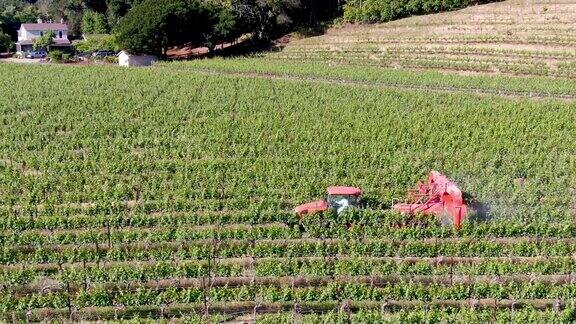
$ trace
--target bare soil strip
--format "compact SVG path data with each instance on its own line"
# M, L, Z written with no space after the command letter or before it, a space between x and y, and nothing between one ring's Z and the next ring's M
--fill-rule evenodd
M134 291L143 288L161 290L177 287L182 288L228 287L229 288L255 285L298 288L307 287L322 287L332 283L340 283L344 284L351 283L368 285L372 287L383 287L391 284L404 283L415 283L428 285L433 284L447 285L460 284L464 285L487 284L504 285L514 283L540 283L551 285L576 284L576 274L536 275L512 274L510 275L475 275L400 275L378 276L275 276L258 277L256 276L230 277L176 278L156 280L144 282L136 281L117 283L110 282L106 283L84 285L70 285L69 291L74 292L102 288L107 291ZM16 295L24 295L36 293L63 292L68 290L62 283L54 281L49 283L17 285L1 289Z
M107 251L113 248L133 251L138 250L165 249L171 249L175 250L192 246L205 245L212 245L216 247L219 245L236 246L250 246L256 244L271 244L281 246L292 244L303 244L301 243L335 244L351 242L351 239L329 238L331 239L309 238L287 239L263 239L255 240L245 239L241 240L237 239L226 239L222 240L216 238L188 241L174 241L154 243L114 243L110 246L99 244L74 244L36 245L26 245L5 247L4 251L23 252L31 253L39 250L46 251L71 251L75 250L92 251ZM534 237L496 237L468 238L453 237L449 238L428 238L408 240L382 239L367 239L359 240L356 242L369 243L374 242L400 245L410 243L419 242L427 244L468 243L466 244L485 242L498 244L539 243L551 244L556 243L563 243L576 244L576 238Z
M11 167L21 172L23 175L28 176L38 176L42 175L41 171L36 169L29 166L24 163L17 162L10 158L0 158L0 166Z
M110 319L116 320L130 318L137 316L145 318L177 318L185 314L228 314L233 318L245 314L261 314L287 312L294 312L296 307L300 309L299 313L315 313L338 312L344 304L353 312L363 309L379 310L385 312L393 312L398 310L420 308L430 306L459 309L463 308L482 309L504 309L513 310L527 307L540 310L563 309L570 302L560 299L522 299L518 300L498 299L467 299L463 300L437 300L427 301L405 300L363 301L298 302L284 302L272 303L248 301L244 302L230 302L186 304L173 304L161 306L148 305L144 306L87 307L78 309L72 308L70 313L68 309L42 308L26 311L16 311L6 312L0 315L0 319L9 322L23 321L38 322L53 319L59 319L63 321L92 321Z
M382 257L337 255L339 256L323 257L318 256L304 257L252 257L230 258L216 258L211 261L215 266L220 265L234 265L247 268L256 266L260 263L273 262L283 263L292 262L308 262L319 261L330 263L341 261L356 260L360 259L362 260L380 262L384 263L389 262L411 264L423 262L434 266L468 264L479 264L485 262L496 262L510 264L516 264L561 261L576 261L576 255L568 256L540 256L530 257L514 256L492 257L467 257L449 256L427 257ZM38 271L46 271L51 272L63 269L72 269L76 270L84 268L91 268L108 269L116 267L128 266L136 268L144 266L152 266L161 262L176 266L181 264L192 263L200 265L208 265L208 259L180 259L178 260L161 261L151 260L127 261L79 262L69 263L34 263L32 264L24 263L5 265L0 265L0 271L20 270L24 269Z

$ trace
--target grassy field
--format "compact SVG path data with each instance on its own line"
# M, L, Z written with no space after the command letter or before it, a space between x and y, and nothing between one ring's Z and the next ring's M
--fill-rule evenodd
M470 67L475 73L447 73L453 67L390 66L365 60L322 58L327 53L302 56L303 47L345 35L360 42L349 45L363 51L365 42L353 30L371 30L378 34L430 22L425 27L447 24L446 32L454 33L459 22L469 21L480 31L502 37L526 35L569 37L570 25L564 23L571 15L571 3L530 4L514 15L522 2L503 2L425 18L417 17L384 25L351 27L289 44L283 51L254 58L218 59L163 63L150 68L128 69L107 66L25 65L1 63L0 99L0 321L132 319L136 322L175 319L180 322L337 323L417 323L421 322L492 323L571 323L576 321L576 147L576 85L569 76L556 73L575 53L562 54L546 73L495 73ZM475 210L459 232L425 217L406 218L391 211L389 206L432 169L443 171L457 182ZM337 184L363 187L368 208L338 216L328 213L298 220L291 211L298 204L322 197L327 186ZM526 62L539 61L527 40L513 44L531 53ZM512 60L519 49L501 45L503 60ZM491 9L491 13L471 19L469 13ZM513 20L503 20L499 9L508 9ZM474 41L475 51L493 45ZM409 55L419 55L406 45L403 49ZM568 48L553 44L558 53Z

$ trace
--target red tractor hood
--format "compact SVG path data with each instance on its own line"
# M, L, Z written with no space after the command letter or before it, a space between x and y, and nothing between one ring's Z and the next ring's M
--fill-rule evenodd
M327 193L330 195L347 195L358 196L362 195L362 190L358 188L354 187L338 186L332 186L327 188Z
M299 216L307 214L312 214L314 213L326 211L328 208L326 201L322 200L317 200L319 201L315 201L303 204L300 205L295 208L295 213Z

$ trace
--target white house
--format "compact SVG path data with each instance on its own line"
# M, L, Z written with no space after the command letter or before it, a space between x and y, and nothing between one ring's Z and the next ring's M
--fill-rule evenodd
M71 43L68 39L68 26L62 22L60 23L44 23L40 18L37 23L27 23L21 24L20 28L18 31L18 41L16 44L16 48L17 52L25 52L33 50L34 39L43 35L45 31L51 30L55 34L53 47L70 47Z
M158 59L153 55L141 55L131 54L125 51L121 51L118 55L118 61L120 66L149 66Z

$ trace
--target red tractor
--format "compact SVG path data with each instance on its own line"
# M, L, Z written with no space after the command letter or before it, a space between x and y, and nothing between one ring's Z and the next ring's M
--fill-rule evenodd
M332 186L327 188L327 195L325 199L311 202L300 205L295 208L295 212L298 217L301 217L306 214L312 214L322 212L333 208L338 214L351 207L357 207L361 201L362 190L354 187Z
M449 224L459 229L468 212L467 207L463 201L462 193L455 183L442 174L436 171L431 171L428 177L428 183L419 182L416 189L409 190L407 202L403 203L394 204L392 208L402 213L409 214L414 214L419 213L433 215L443 224ZM359 206L362 193L361 189L353 187L347 187L336 186L327 188L327 199L310 202L298 206L294 209L299 218L306 214L312 214L332 209L339 213L351 207L355 207Z

